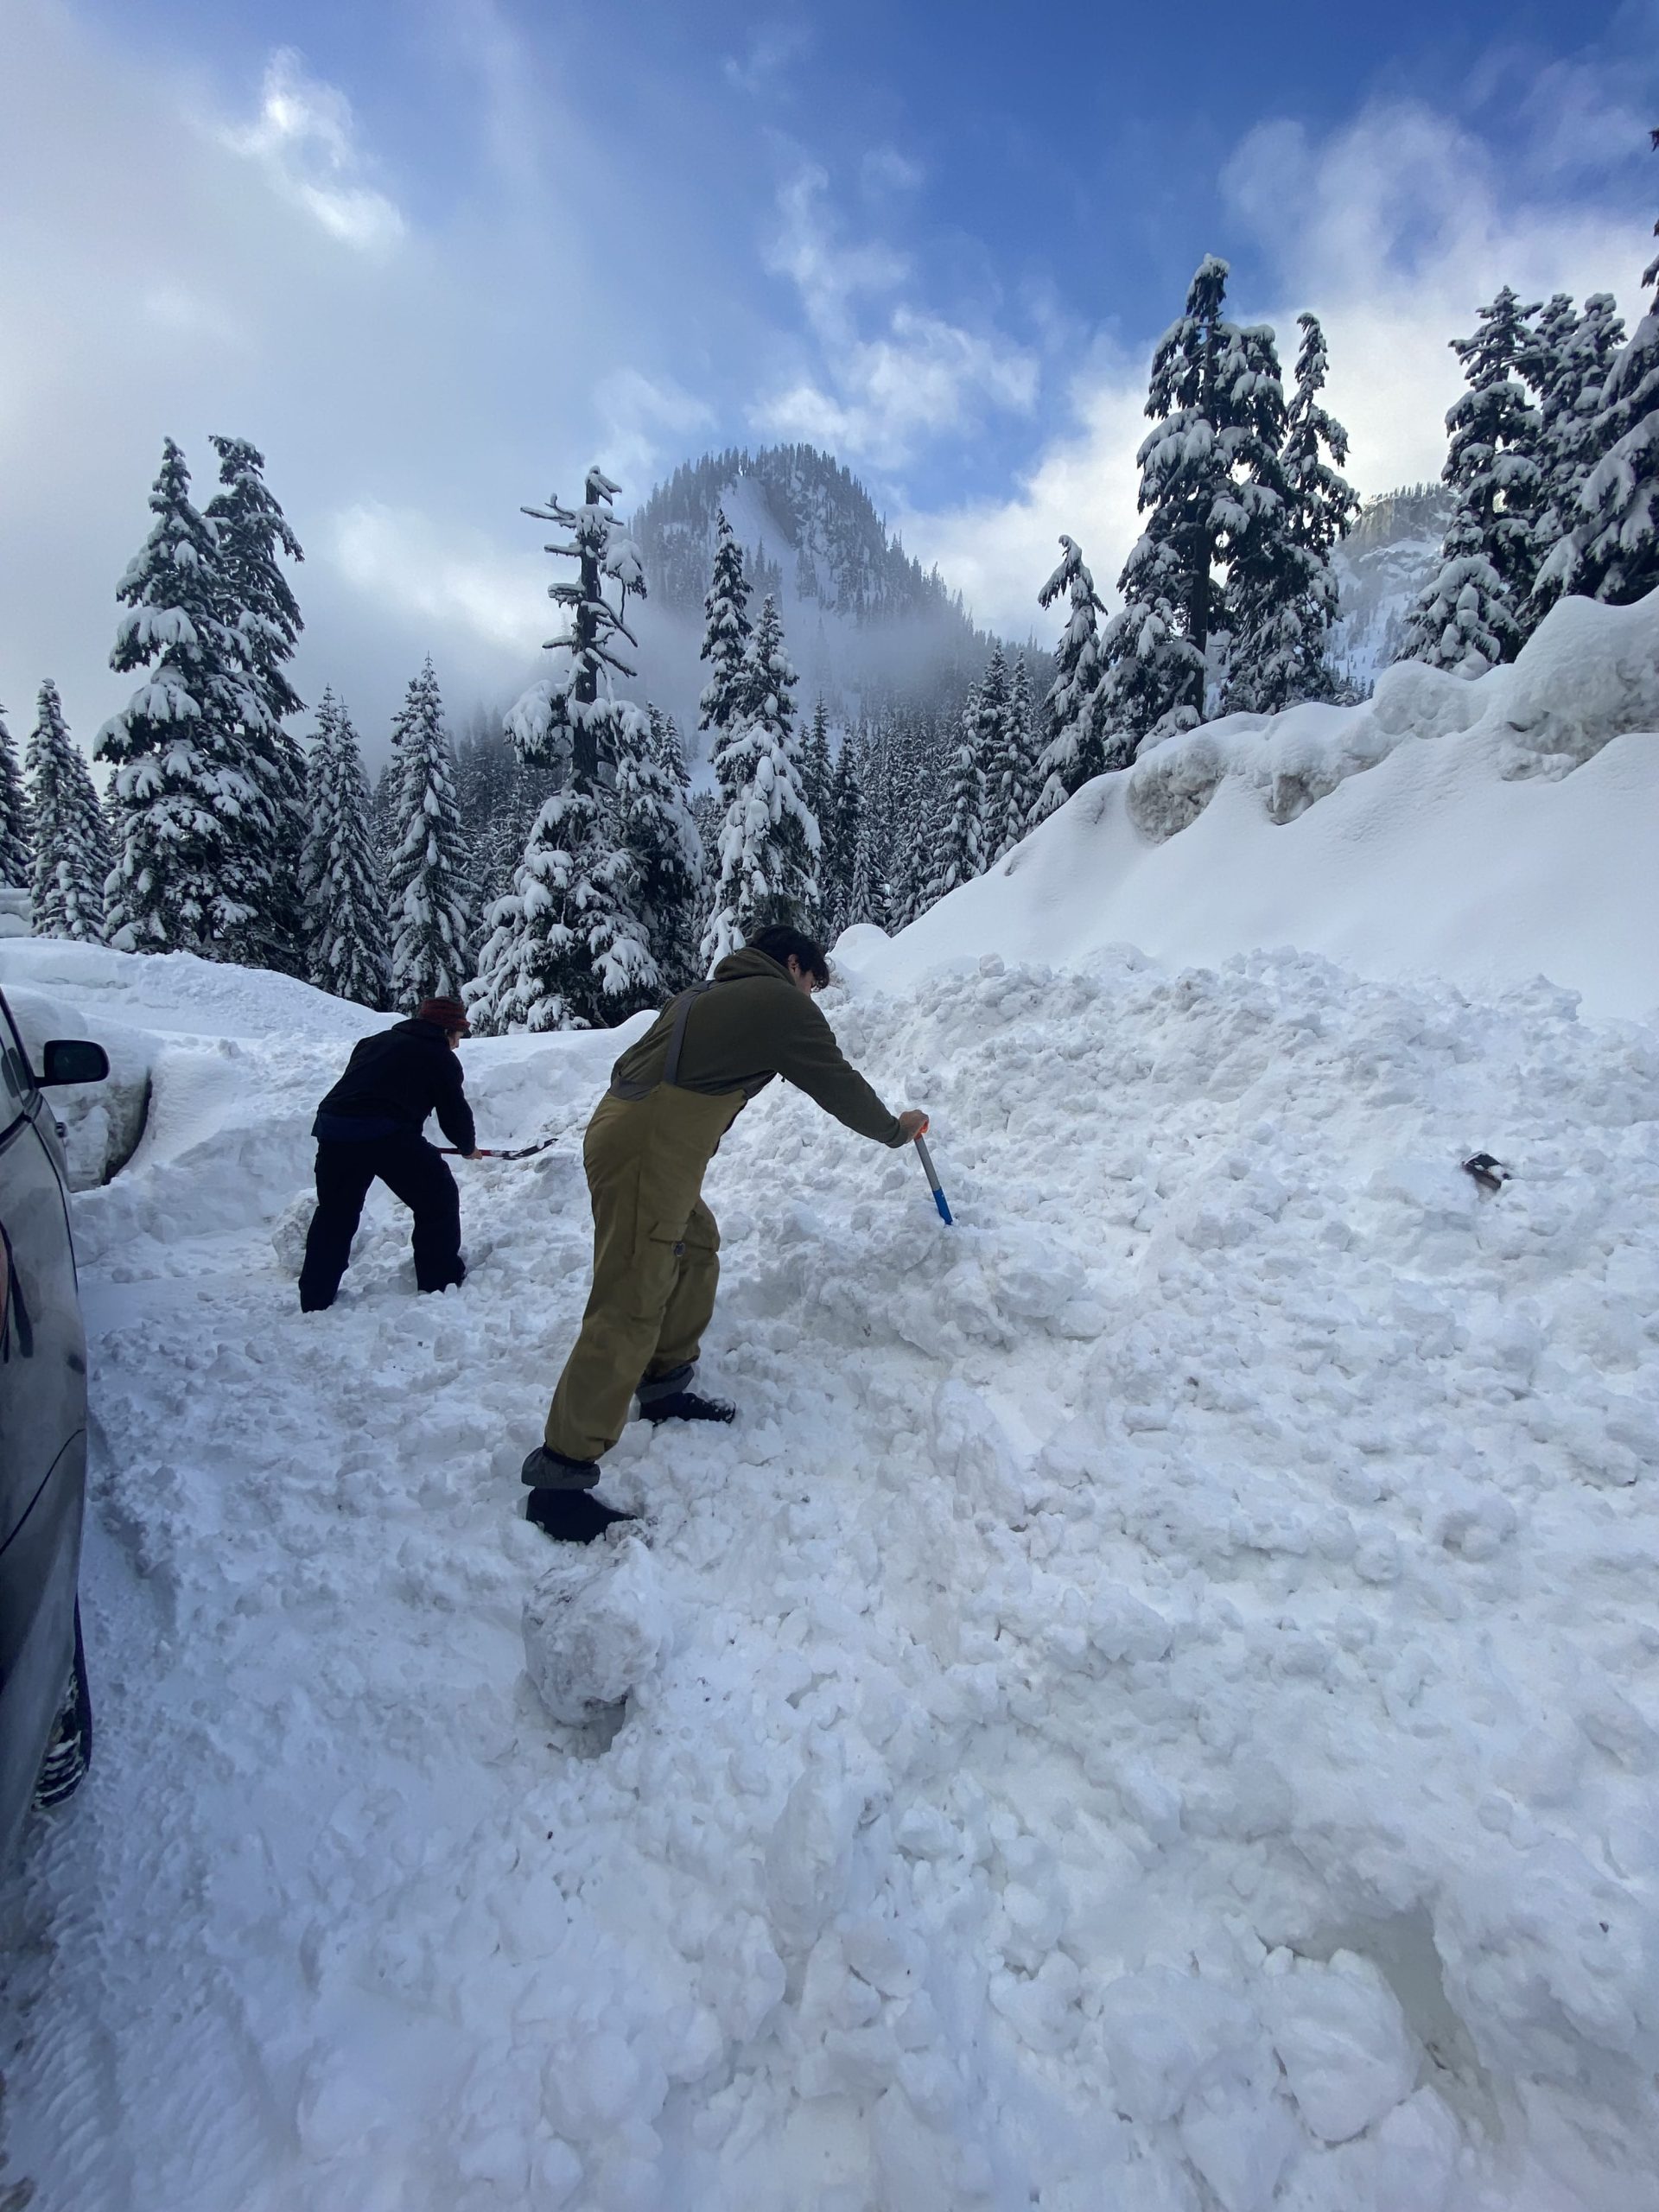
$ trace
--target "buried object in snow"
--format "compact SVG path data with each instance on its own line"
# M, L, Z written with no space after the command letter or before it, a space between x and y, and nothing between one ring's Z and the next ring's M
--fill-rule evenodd
M1478 1151L1463 1160L1462 1166L1483 1192L1490 1195L1497 1193L1510 1178L1510 1171L1489 1152Z

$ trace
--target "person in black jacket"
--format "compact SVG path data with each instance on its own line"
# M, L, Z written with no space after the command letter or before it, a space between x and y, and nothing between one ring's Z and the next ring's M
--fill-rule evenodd
M413 1213L412 1246L417 1285L423 1293L461 1285L467 1271L460 1252L460 1205L455 1181L442 1155L421 1134L428 1115L435 1111L441 1129L461 1154L477 1157L474 1121L466 1099L457 1047L469 1027L463 1005L451 997L424 1000L415 1017L358 1042L342 1077L322 1100L315 1120L317 1207L308 1233L299 1287L302 1311L326 1310L335 1299L369 1187L378 1176Z

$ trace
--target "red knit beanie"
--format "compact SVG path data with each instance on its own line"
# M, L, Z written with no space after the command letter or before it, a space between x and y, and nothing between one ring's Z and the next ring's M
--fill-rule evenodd
M448 1033L466 1034L470 1033L470 1025L465 1007L460 1001L452 997L435 997L423 1001L417 1009L416 1019L434 1022Z

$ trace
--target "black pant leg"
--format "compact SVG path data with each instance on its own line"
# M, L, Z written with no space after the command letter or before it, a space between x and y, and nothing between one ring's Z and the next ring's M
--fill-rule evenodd
M435 1148L418 1135L385 1139L373 1147L378 1155L375 1171L414 1216L411 1242L418 1289L425 1292L438 1291L462 1281L466 1271L460 1257L460 1201L454 1178Z
M376 1173L377 1144L319 1140L315 1164L317 1205L308 1236L299 1287L302 1310L321 1310L333 1304L346 1268L366 1194Z

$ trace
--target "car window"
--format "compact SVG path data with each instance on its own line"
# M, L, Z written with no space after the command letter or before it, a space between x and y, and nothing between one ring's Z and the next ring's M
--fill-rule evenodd
M0 1133L9 1130L28 1108L35 1088L29 1065L7 1009L0 1003Z

